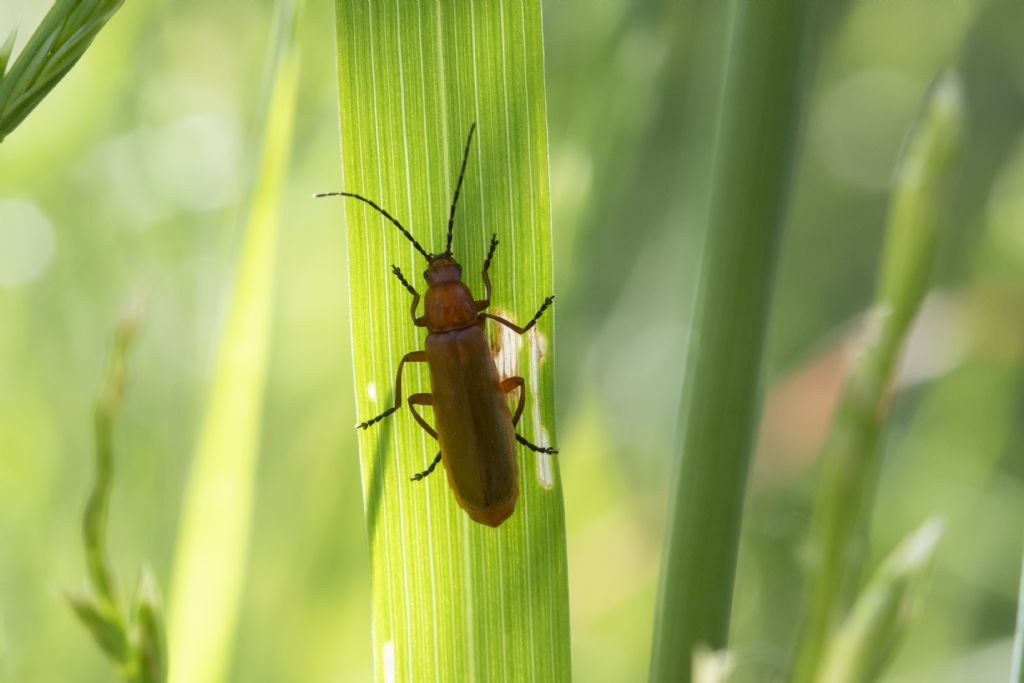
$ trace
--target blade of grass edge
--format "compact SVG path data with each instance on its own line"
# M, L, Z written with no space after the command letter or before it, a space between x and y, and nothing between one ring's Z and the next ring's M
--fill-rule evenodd
M302 0L281 0L278 5L265 106L262 158L248 208L245 231L205 413L184 500L174 568L169 615L170 681L180 683L218 683L224 679L230 657L245 569L256 463L260 442L261 416L268 351L280 194L289 159L298 79L299 47L293 38Z
M1012 664L1010 683L1024 683L1024 562L1022 562L1018 600L1018 607L1013 649Z
M788 0L762 3L739 0L732 5L729 52L720 128L717 135L709 218L687 362L681 423L682 445L675 467L657 608L650 674L651 681L689 682L692 675L692 656L698 644L721 650L726 644L745 487L754 431L758 422L762 355L778 242L783 228L797 145L797 131L816 24L814 4Z
M448 214L467 132L474 121L478 124L456 217L453 252L464 267L464 280L478 294L483 290L479 274L492 232L501 240L490 271L495 290L492 309L524 323L551 291L552 276L546 121L540 8L538 1L468 2L368 0L336 3L343 189L372 198L401 221L429 251L443 251ZM562 493L556 459L520 449L520 497L515 514L496 530L473 523L456 504L441 466L423 482L409 482L410 476L426 467L439 449L405 409L360 435L360 453L371 560L374 659L376 680L570 680L566 555ZM359 420L375 415L392 402L397 360L425 343L409 318L410 296L390 273L392 263L414 277L425 263L394 226L364 204L343 204L348 243L354 376ZM525 338L501 335L501 373L526 376L527 407L518 429L535 444L555 444L551 350L552 311ZM404 394L429 390L424 369L413 363L405 367Z

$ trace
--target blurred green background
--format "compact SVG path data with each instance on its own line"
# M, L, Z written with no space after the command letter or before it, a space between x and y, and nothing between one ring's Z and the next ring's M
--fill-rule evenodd
M794 626L817 453L860 319L872 296L891 177L904 137L935 74L953 64L964 80L968 111L966 148L941 244L936 277L900 376L874 519L871 553L877 559L927 517L939 513L947 524L924 609L886 681L998 681L1008 676L1024 514L1024 14L1018 0L859 0L831 3L804 130L800 170L779 269L770 335L765 419L748 501L733 628L742 681L770 680L786 663ZM119 428L110 545L123 588L132 586L141 560L149 560L167 591L183 488L196 440L258 148L259 94L273 8L271 2L128 2L62 84L0 147L0 682L110 681L114 676L63 600L85 575L78 527L92 472L91 411L116 321L131 301L144 301L144 323L132 357L127 400ZM687 330L705 209L710 147L720 82L725 1L552 0L544 8L557 302L557 390L567 514L575 679L582 681L636 681L645 678ZM303 71L291 172L283 205L271 357L248 570L231 681L351 681L371 678L368 565L355 441L344 245L338 206L312 201L311 194L340 186L332 5L309 2L300 31ZM0 32L19 25L24 39L49 7L40 0L6 0L0 8Z

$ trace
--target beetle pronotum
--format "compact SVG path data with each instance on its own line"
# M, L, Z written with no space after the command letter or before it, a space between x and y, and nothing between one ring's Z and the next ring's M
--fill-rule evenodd
M416 316L420 295L395 265L391 270L412 296L411 316L415 326L427 328L425 348L405 354L399 363L395 384L395 404L379 415L356 426L364 430L396 412L402 405L402 372L406 363L428 363L431 393L414 393L407 399L414 418L425 431L439 441L440 451L427 469L411 478L414 482L425 478L443 461L450 485L458 502L474 521L496 527L513 513L519 491L515 441L536 452L554 454L555 448L535 446L514 430L524 412L525 384L523 377L499 378L483 326L488 318L522 335L532 328L555 298L548 296L530 321L522 327L497 315L484 312L490 305L492 290L488 270L499 240L493 234L482 272L486 298L477 301L461 278L462 267L453 259L451 247L455 214L476 123L470 128L450 212L445 252L430 255L398 220L372 200L350 192L333 192L316 195L350 197L370 206L395 225L429 263L424 275L427 282L424 316ZM437 427L430 426L415 406L432 406ZM519 388L519 398L514 414L509 410L507 394Z

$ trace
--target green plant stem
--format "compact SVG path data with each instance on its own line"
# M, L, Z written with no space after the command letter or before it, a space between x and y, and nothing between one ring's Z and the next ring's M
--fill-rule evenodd
M113 429L123 399L127 368L128 353L137 325L136 316L124 317L118 326L104 383L96 403L94 424L96 444L95 453L96 477L83 517L83 541L88 573L84 593L67 596L69 604L97 643L128 683L166 683L166 658L161 607L156 580L145 567L129 613L121 607L107 553L106 532L110 496L113 484Z
M957 80L949 74L936 81L901 163L888 220L886 244L881 268L872 332L846 384L821 454L822 470L811 529L812 566L801 622L801 634L794 680L800 683L814 682L828 635L850 600L850 595L859 578L865 555L866 522L877 483L880 456L879 437L888 413L891 383L902 345L925 295L960 139L962 120L962 96Z
M106 558L106 533L110 494L113 483L113 426L123 398L128 352L136 327L135 319L125 319L118 327L105 383L96 405L94 417L94 425L96 444L96 469L94 485L89 497L83 519L83 535L85 543L86 561L90 583L97 596L115 613L118 605L113 575Z
M726 643L746 478L755 428L758 420L762 353L779 238L783 228L797 144L797 131L815 24L814 4L790 0L755 2L740 0L734 4L721 128L718 133L710 213L688 359L682 414L682 448L675 472L657 611L650 677L652 681L690 681L694 648L701 643L720 650Z

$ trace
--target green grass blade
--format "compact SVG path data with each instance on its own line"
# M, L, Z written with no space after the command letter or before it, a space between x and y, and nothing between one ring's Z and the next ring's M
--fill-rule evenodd
M58 0L47 14L7 73L4 73L13 47L14 34L0 50L0 137L0 142L17 127L82 56L99 32L122 5L124 0Z
M298 77L299 52L292 36L301 1L284 0L279 4L276 51L272 54L262 157L249 207L244 236L227 317L220 342L213 381L185 497L169 607L170 679L181 683L208 683L224 681L236 624L240 592L244 582L256 462L260 444L261 416L268 351L276 244L279 225L279 196L289 160Z
M443 251L448 215L467 131L478 122L456 219L453 253L464 266L464 280L479 297L482 291L480 272L492 232L501 240L490 271L494 289L493 308L524 324L552 290L552 274L546 121L540 8L537 0L396 2L389 0L336 2L343 188L375 199L415 234L429 252ZM424 469L439 450L405 408L359 437L364 495L371 554L374 659L377 680L456 681L569 681L570 668L564 511L557 459L519 449L521 496L514 514L498 530L475 524L456 504L441 467L423 482L409 482L411 475ZM365 205L352 202L342 205L348 240L355 385L359 420L376 415L393 402L396 366L403 353L423 348L424 336L409 319L410 295L389 272L397 264L422 291L425 261L391 224ZM518 430L534 443L555 444L551 338L554 315L549 311L534 330L523 338L503 336L502 373L526 377L526 409ZM402 385L405 394L429 390L424 369L411 363Z
M1010 683L1024 683L1024 563L1022 563L1020 586L1018 596L1018 606L1016 627L1014 640L1012 667Z
M4 44L0 44L0 81L2 81L6 71L17 37L17 29L13 29L3 43Z
M848 617L832 642L825 657L821 675L815 680L819 683L870 683L878 680L884 668L905 636L916 614L925 586L925 579L942 532L942 525L936 520L930 520L901 543L885 560L862 592Z
M801 683L814 681L828 634L850 600L849 593L858 580L863 559L864 527L876 485L879 454L878 441L887 414L889 388L903 342L926 292L940 226L962 131L963 103L961 89L953 76L946 76L936 82L903 160L891 206L876 305L879 327L860 356L848 379L821 456L822 470L811 533L812 567L803 614L795 680Z
M721 126L717 143L710 216L687 366L682 421L682 451L676 468L657 609L650 677L652 681L690 682L693 653L699 644L720 650L726 643L746 477L758 415L762 352L778 241L783 228L796 147L806 65L814 27L812 4L790 0L755 2L740 0L733 7L730 50Z

